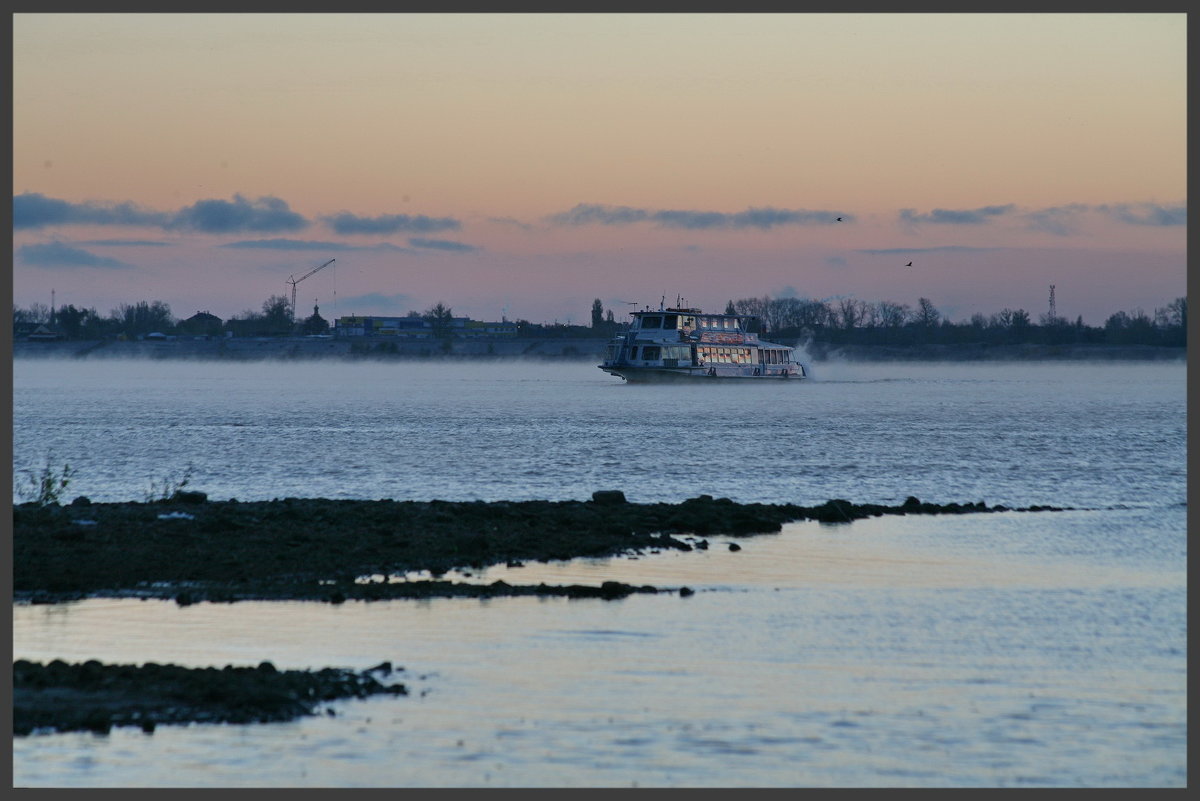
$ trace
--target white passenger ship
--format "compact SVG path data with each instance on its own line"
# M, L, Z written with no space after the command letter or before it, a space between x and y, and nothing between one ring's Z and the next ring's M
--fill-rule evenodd
M657 311L647 310L632 312L633 320L630 330L614 338L606 347L605 361L598 367L606 372L632 382L719 379L805 379L811 372L794 358L793 348L759 339L758 318L751 315L729 314L706 314L695 308L661 308Z

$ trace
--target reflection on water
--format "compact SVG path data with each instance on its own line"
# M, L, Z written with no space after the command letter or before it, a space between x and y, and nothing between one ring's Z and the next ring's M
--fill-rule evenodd
M1094 512L873 519L842 526L794 523L777 535L741 539L737 553L713 537L709 550L488 570L482 580L626 582L694 586L698 594L635 596L616 602L528 598L377 602L196 604L125 600L14 608L14 649L17 657L216 665L271 660L280 667L371 666L386 658L406 667L411 696L336 703L338 715L265 726L160 727L152 737L119 730L106 738L71 733L13 741L17 784L152 786L683 786L1180 785L1186 781L1186 641L1185 512L1115 512L1114 529L1142 531L1139 559L1116 559L1087 541L1098 528Z

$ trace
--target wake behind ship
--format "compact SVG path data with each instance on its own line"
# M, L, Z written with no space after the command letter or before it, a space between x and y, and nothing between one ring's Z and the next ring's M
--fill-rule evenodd
M758 318L751 315L729 314L706 314L695 308L661 308L657 311L647 310L631 312L633 319L630 330L614 338L606 347L605 358L599 369L631 382L694 381L728 379L763 380L791 380L808 378L809 370L795 359L792 348L760 339Z

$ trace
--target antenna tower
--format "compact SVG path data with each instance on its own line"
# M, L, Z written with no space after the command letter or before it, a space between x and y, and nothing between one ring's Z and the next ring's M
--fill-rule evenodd
M1050 285L1049 302L1049 314L1050 322L1053 326L1057 319L1055 296L1055 285Z

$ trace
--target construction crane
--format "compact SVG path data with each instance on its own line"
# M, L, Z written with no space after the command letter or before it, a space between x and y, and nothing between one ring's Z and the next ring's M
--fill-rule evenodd
M297 293L296 286L298 283L311 276L330 264L337 260L331 258L330 260L311 270L298 279L293 276L289 276L285 283L289 283L292 285L291 298L291 312L293 321L295 320L296 308L296 297Z

